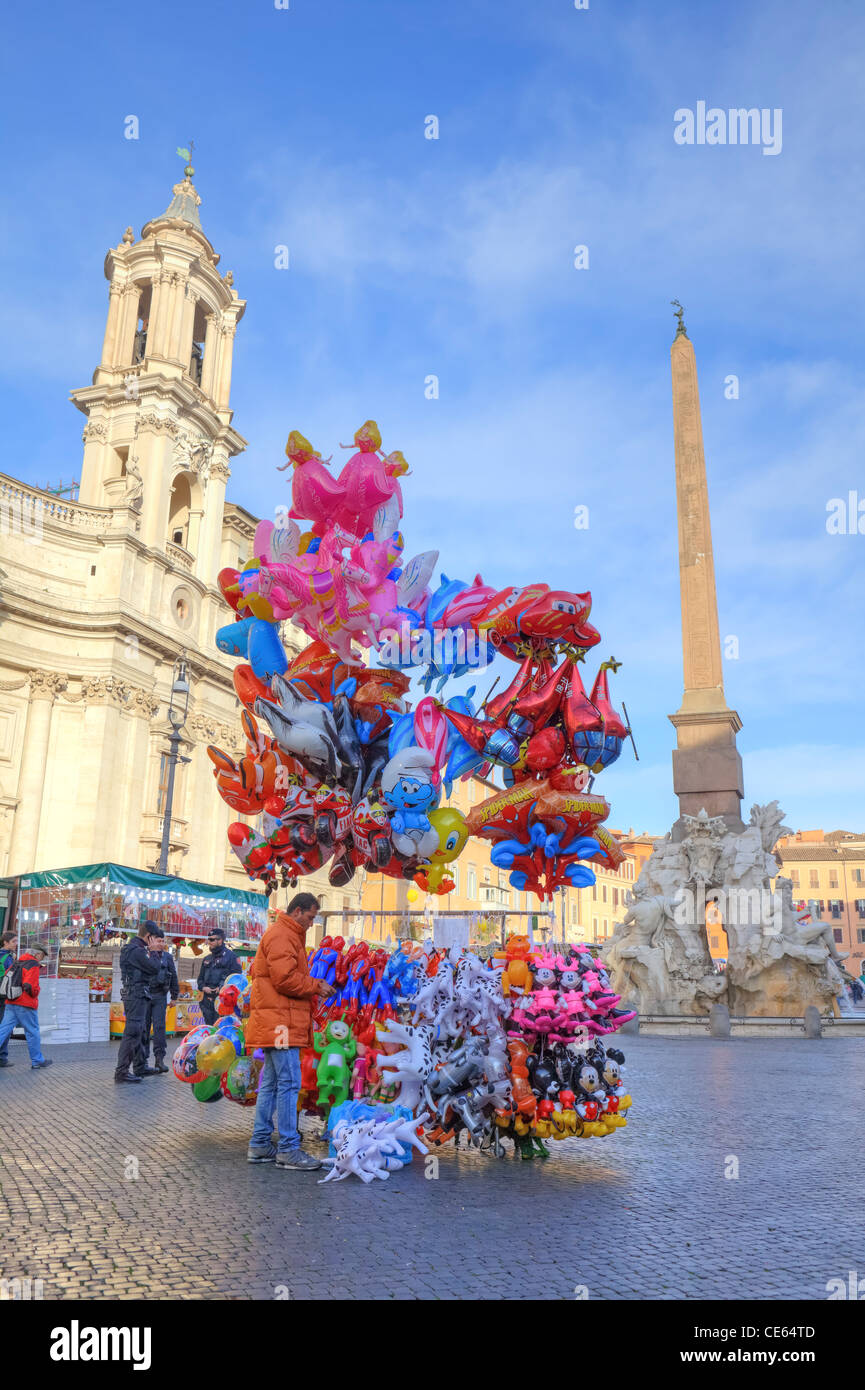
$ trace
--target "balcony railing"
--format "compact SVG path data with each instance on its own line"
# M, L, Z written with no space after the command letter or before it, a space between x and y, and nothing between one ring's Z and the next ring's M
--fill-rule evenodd
M32 532L33 527L48 524L59 527L70 527L92 531L106 530L112 525L113 509L109 507L84 506L76 502L70 502L4 475L0 474L0 519L6 528L26 535Z
M194 558L192 554L183 547L173 542L166 542L166 553L173 564L192 573L194 566Z

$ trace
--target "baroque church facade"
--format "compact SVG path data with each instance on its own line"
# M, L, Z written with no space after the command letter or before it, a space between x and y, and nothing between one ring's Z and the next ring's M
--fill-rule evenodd
M147 223L136 241L131 227L105 258L109 303L102 353L91 384L71 392L72 401L85 417L79 497L72 502L0 474L0 876L109 861L154 870L160 855L168 775L168 709L175 661L185 654L191 691L176 777L169 843L169 873L239 889L252 886L228 846L225 829L236 816L218 797L205 747L212 742L236 756L244 749L230 660L215 648L215 632L231 618L215 582L221 568L241 565L250 557L257 518L225 497L233 461L247 445L233 425L230 392L235 334L246 307L203 229L190 165L165 212ZM303 882L330 908L355 910L361 885L330 889L325 870ZM308 639L285 624L282 636L290 656Z

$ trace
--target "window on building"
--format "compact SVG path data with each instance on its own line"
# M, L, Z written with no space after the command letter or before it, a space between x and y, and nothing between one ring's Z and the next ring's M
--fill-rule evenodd
M576 904L571 904L571 921L572 925L576 925L578 921L578 908Z
M861 944L865 943L865 928L857 928L857 942Z
M839 887L839 883L837 870L833 869L829 871L829 885L830 889L836 889Z
M857 914L860 918L865 918L865 899L858 899L855 903Z
M594 884L592 888L592 895L593 901L597 901L597 884Z
M602 901L607 903L607 888L606 884L602 884Z
M475 782L473 778L469 780L468 787L468 800L470 804L474 804L475 798Z
M469 865L467 871L467 897L472 901L477 899L477 875L475 865Z
M187 548L189 537L189 524L192 502L190 483L188 476L180 472L174 479L170 495L168 533L175 545Z
M863 882L863 872L861 868L857 868L852 871L853 880L858 883Z
M829 908L832 916L836 918L841 916L843 905L843 900L829 900Z
M809 883L811 888L819 888L819 874L817 870L811 869L809 872Z
M491 869L486 867L485 867L483 871L483 880L484 884L491 884Z
M619 900L619 889L614 887L612 891L612 902L614 907L618 906Z
M833 936L836 943L842 943L843 939L843 930L840 928L833 928Z
M593 926L593 940L598 940L598 918L594 916L592 920Z
M460 866L457 862L450 865L450 873L454 883L454 891L458 893L460 888Z

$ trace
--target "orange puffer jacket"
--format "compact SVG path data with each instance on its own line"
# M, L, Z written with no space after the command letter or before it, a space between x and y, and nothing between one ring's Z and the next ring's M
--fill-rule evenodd
M311 1002L320 992L320 981L310 976L305 948L305 928L291 916L280 912L262 937L251 970L252 981L249 1016L244 1030L247 1049L278 1046L303 1047L313 1045L313 1035Z

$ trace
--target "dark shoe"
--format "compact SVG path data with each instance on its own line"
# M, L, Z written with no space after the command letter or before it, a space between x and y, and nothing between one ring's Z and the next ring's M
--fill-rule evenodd
M155 1071L159 1074L164 1074L169 1072L169 1068L165 1065L163 1061L159 1060L156 1064Z
M141 1070L134 1073L139 1079L158 1074L156 1069L148 1066Z
M139 1083L142 1078L131 1073L127 1073L123 1074L115 1074L114 1080L115 1084L130 1083Z
M276 1150L272 1145L269 1150L249 1147L247 1154L247 1161L250 1163L269 1163L274 1162L276 1155Z
M0 1059L0 1068L4 1068L9 1067L15 1065L6 1059Z
M53 1060L49 1059L44 1059L40 1062L31 1064L31 1069L43 1069L48 1067L53 1064Z
M285 1169L303 1171L310 1171L319 1169L323 1166L320 1160L300 1149L299 1150L280 1153L276 1155L276 1166Z

